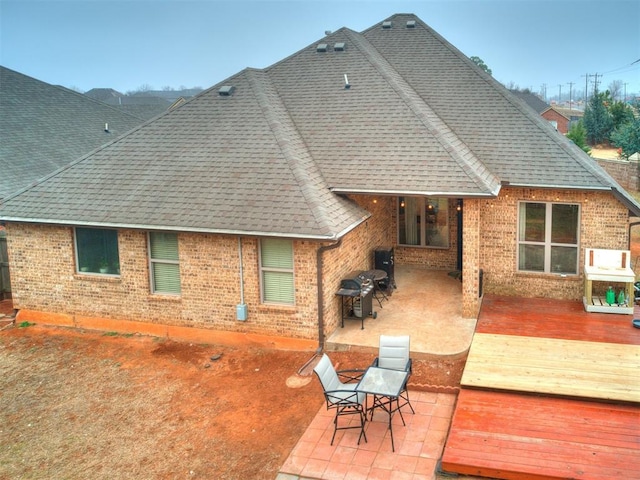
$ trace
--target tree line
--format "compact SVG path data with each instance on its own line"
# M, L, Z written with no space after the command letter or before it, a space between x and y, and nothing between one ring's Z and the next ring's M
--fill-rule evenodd
M574 143L588 153L591 145L608 144L618 148L620 157L627 159L632 155L640 151L640 101L636 100L630 104L614 100L610 90L602 92L595 91L587 103L583 118L578 122L572 125L567 135Z

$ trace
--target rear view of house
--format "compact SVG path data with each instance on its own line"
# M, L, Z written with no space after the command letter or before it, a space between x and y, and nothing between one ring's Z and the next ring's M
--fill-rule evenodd
M94 152L74 160L69 167L11 197L0 207L0 217L8 226L15 304L23 317L73 324L108 325L114 329L127 320L151 332L163 325L198 328L323 343L325 337L339 326L341 314L337 289L348 272L373 268L377 251L393 252L395 264L461 272L462 315L476 317L484 292L570 299L583 298L584 248L628 249L628 215L640 213L640 206L590 158L416 16L397 14L359 33L343 27L268 68L244 70Z

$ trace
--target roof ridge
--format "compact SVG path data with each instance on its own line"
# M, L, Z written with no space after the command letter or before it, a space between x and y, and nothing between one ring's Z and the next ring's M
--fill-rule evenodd
M17 75L37 84L47 86L45 87L64 92L65 94L75 96L85 101L99 105L101 107L114 111L123 116L132 118L137 120L144 121L144 119L138 116L122 110L118 109L113 106L77 91L60 85L55 85L17 71L11 69L7 67L0 65L0 70L5 70L8 74Z
M374 47L363 35L348 30L347 34L363 53L371 64L397 93L402 100L449 154L475 182L481 188L493 195L497 195L500 188L500 181L455 133L429 106L412 87Z
M326 206L326 201L329 196L333 197L320 170L316 164L305 143L298 131L274 85L267 73L261 70L247 69L246 74L257 101L281 151L317 223L322 231L334 233L334 226Z

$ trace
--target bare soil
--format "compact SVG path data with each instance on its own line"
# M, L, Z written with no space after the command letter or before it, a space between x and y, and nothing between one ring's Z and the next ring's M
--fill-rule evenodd
M309 368L302 369L303 376L297 373L312 357L312 353L190 344L143 336L127 336L61 328L9 324L0 334L0 479L252 479L273 479L291 451L323 403L321 387ZM459 385L464 359L456 361L415 361L412 383L454 387ZM330 356L338 369L367 367L374 358L370 353L331 352Z
M597 158L609 160L620 160L620 155L617 148L613 148L609 146L603 145L597 145L592 147L590 154L593 158Z

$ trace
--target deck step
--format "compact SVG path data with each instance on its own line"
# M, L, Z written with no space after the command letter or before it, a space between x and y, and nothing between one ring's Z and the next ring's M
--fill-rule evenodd
M544 479L565 478L588 479L640 478L640 459L638 452L640 437L640 406L603 403L511 393L463 389L460 393L441 464L445 472L505 479Z

